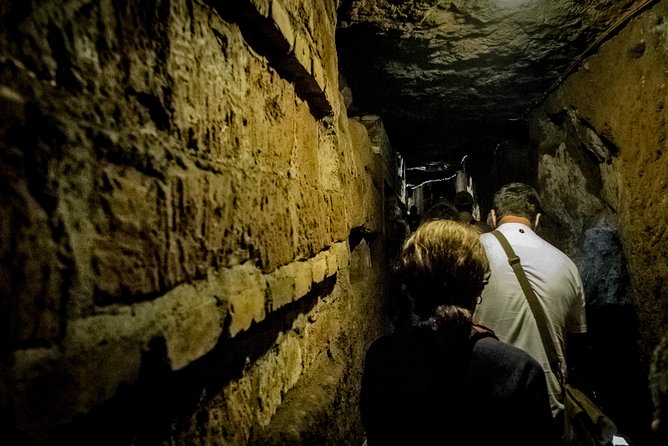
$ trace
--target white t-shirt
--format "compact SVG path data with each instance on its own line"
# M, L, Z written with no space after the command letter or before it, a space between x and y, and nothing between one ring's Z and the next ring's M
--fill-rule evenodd
M565 254L541 238L529 227L520 223L504 223L497 228L506 237L518 257L537 298L544 308L552 339L556 341L556 348L562 368L562 372L566 377L565 348L566 333L583 333L587 332L584 292L581 278L576 266ZM517 278L499 241L491 234L482 234L481 239L490 262L491 277L483 292L481 302L475 309L473 320L494 330L500 340L526 351L540 363L545 371L553 414L556 416L563 406L559 400L561 389L558 377L553 374L533 315Z

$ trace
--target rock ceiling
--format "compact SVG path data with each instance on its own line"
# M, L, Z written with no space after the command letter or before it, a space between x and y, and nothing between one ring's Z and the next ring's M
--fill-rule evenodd
M392 145L414 166L434 161L455 162L465 154L485 156L501 141L520 138L523 132L523 119L533 104L541 100L578 61L635 14L655 1L625 0L343 0L340 6L337 39L341 70L353 93L353 103L348 113L375 114L382 116Z

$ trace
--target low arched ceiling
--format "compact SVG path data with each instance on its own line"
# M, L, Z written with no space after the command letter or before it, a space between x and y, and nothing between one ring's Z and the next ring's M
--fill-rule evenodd
M392 144L413 166L432 161L457 161L464 153L484 158L503 140L521 138L524 116L534 103L540 100L584 53L597 47L598 43L641 9L654 2L639 0L592 0L585 2L577 0L344 0L340 6L337 39L341 69L353 93L353 104L348 111L352 113L374 113L382 116Z

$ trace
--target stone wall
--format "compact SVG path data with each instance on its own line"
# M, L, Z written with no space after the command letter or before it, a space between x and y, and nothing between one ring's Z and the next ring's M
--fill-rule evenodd
M0 185L2 246L0 256L0 418L10 444L39 444L62 440L69 444L354 444L362 438L356 400L361 362L367 344L380 333L384 269L382 161L374 154L364 125L348 119L339 92L334 32L338 2L333 0L132 0L128 2L75 0L40 2L5 2L0 8Z
M601 340L607 342L610 355L605 360L624 365L619 353L628 347L622 344L625 335L637 336L642 379L646 377L649 355L668 323L668 203L668 174L666 88L668 81L668 24L664 21L668 10L668 2L662 1L651 9L636 17L599 47L596 53L583 61L577 70L530 115L531 140L539 155L538 176L540 192L547 210L546 228L549 238L578 259L585 274L599 283L588 283L588 302L593 308L632 305L636 316L608 324L611 336ZM621 383L616 389L624 392L628 385Z

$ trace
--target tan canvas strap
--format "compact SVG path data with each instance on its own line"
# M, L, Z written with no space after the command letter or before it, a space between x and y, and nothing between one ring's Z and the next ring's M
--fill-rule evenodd
M558 356L554 342L549 332L547 319L543 308L537 298L520 263L520 259L515 253L505 236L497 230L491 232L499 241L507 255L509 263L516 275L535 319L552 371L558 376L563 386L563 379Z

